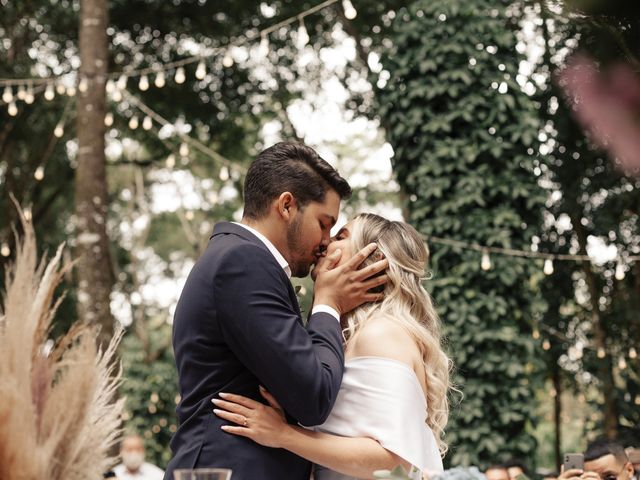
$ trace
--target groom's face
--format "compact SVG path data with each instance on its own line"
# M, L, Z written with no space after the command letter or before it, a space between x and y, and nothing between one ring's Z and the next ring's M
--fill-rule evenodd
M310 269L325 252L330 240L330 230L336 222L338 217L340 204L340 197L334 190L328 189L323 203L311 202L303 209L298 211L288 227L287 236L289 255L288 261L294 277L304 277L308 275Z

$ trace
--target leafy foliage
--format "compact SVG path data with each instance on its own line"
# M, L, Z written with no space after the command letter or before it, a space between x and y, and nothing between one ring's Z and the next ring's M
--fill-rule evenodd
M391 78L377 93L378 110L395 153L394 168L409 205L410 221L425 235L457 239L489 246L526 248L540 226L545 197L533 172L536 160L539 122L534 102L522 92L516 80L520 56L516 52L517 16L505 1L419 0L399 12L394 23L393 48L381 61ZM542 305L535 291L541 266L513 258L494 256L491 270L481 271L479 253L431 243L433 278L429 283L447 332L457 370L456 381L465 394L462 404L453 407L447 438L451 446L450 465L486 465L509 457L528 458L536 444L528 430L533 419L535 381L532 375L538 366L534 359L536 348L531 336L531 322Z

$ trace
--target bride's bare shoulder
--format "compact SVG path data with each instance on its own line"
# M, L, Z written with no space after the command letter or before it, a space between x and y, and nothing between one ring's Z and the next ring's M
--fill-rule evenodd
M386 317L375 317L370 319L361 328L354 337L348 346L348 357L354 357L369 356L387 358L403 362L410 366L414 365L417 358L421 358L420 352L414 339L404 327L399 323Z

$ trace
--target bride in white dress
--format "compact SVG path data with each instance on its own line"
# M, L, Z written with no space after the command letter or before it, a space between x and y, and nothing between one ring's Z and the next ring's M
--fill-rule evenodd
M216 402L215 414L237 425L221 427L227 432L247 437L265 446L286 449L314 463L314 479L319 480L346 480L372 477L374 471L402 465L416 479L440 473L446 446L442 438L448 417L449 374L452 363L442 348L440 323L429 296L422 285L429 253L422 239L413 227L403 222L393 222L373 214L364 214L356 217L341 229L328 247L328 256L338 248L342 251L340 262L344 262L368 243L376 242L379 250L389 261L383 301L366 304L342 317L345 337L345 372L335 405L326 421L312 429L288 425L276 400L266 391L261 392L272 407L241 396L228 394ZM380 259L374 255L363 266Z

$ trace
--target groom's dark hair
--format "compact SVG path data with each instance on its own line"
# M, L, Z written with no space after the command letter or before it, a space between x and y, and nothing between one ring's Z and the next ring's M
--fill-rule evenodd
M296 200L300 209L304 209L310 202L323 202L327 191L330 188L336 191L341 199L350 197L352 192L351 188L346 180L340 176L338 172L313 149L300 143L286 142L280 142L266 149L259 154L249 167L244 184L244 218L255 219L262 218L267 212L272 201L277 198L284 192L290 192Z

